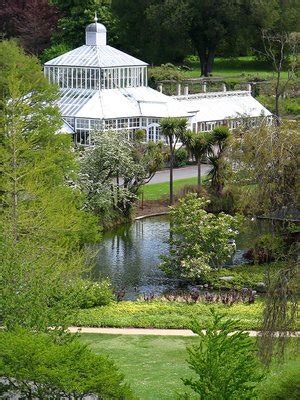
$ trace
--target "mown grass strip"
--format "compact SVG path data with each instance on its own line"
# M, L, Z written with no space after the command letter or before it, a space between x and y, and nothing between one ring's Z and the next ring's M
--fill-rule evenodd
M145 185L143 188L144 198L144 200L157 200L166 198L167 199L169 195L169 182L164 182L162 183L158 183ZM174 181L174 189L175 193L176 193L186 185L193 185L197 184L197 177L190 177L192 178L187 178Z

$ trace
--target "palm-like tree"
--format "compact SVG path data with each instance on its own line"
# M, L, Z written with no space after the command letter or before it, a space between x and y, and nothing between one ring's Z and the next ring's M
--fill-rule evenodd
M200 188L202 185L202 181L201 162L202 158L209 153L213 152L212 151L213 138L211 134L207 132L194 133L190 131L187 135L186 144L189 151L195 159L197 163L198 169L198 187Z
M211 169L209 174L211 181L211 186L217 193L221 192L224 185L224 176L226 168L224 161L224 152L228 145L230 136L230 132L227 126L221 126L216 128L215 128L211 135L211 143L213 146L213 150L210 155L209 160L211 164Z
M173 177L173 172L175 155L175 151L178 143L181 143L180 147L186 142L187 119L183 118L165 118L160 121L160 125L162 130L162 134L166 139L169 146L170 156L170 204L171 206L174 202Z

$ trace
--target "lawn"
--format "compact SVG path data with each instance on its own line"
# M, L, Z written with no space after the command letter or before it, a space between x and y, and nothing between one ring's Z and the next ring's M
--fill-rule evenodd
M145 200L156 200L166 198L168 198L169 194L169 182L164 182L162 183L148 184L143 187L144 199ZM186 185L193 185L197 184L197 177L192 177L190 178L182 179L174 181L174 190L175 194Z
M94 352L105 353L115 360L126 380L131 386L138 398L145 400L167 400L176 399L176 393L187 391L181 381L181 378L191 376L191 372L186 362L186 346L196 342L197 338L189 337L137 336L139 335L115 335L81 334L81 339L83 342L89 344Z
M247 76L258 76L263 79L269 79L274 77L274 74L270 66L266 62L262 60L258 60L252 56L244 56L246 57L224 58L215 58L212 77L233 78L244 78ZM192 71L185 71L184 73L187 78L200 78L200 67L198 62L191 62ZM281 77L286 77L287 73L283 72Z
M91 349L97 353L104 353L110 356L116 363L122 373L124 374L126 382L130 384L135 394L142 400L170 400L183 398L179 394L191 391L182 384L181 378L189 377L193 374L186 361L187 355L185 347L199 342L197 337L189 337L122 335L81 334L80 339L85 343L91 346ZM288 358L293 358L297 357L297 339L293 339L289 342L288 351ZM198 397L192 395L191 400L196 400Z

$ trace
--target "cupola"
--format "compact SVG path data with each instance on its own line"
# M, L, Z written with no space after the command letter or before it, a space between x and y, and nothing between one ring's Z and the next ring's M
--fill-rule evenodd
M90 24L86 27L86 45L97 46L105 46L106 44L107 31L105 26L104 25L97 22L98 20L96 13L95 14L94 23Z

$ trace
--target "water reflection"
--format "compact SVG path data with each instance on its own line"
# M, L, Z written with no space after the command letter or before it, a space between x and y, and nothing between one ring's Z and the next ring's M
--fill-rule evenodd
M169 221L167 216L158 216L135 221L132 225L125 225L105 235L99 245L99 251L97 257L97 267L95 270L95 277L109 276L115 288L120 289L126 288L126 297L135 297L140 294L153 292L157 294L162 293L165 289L174 287L174 283L165 276L157 267L160 261L160 255L168 253L168 244L166 243L169 233Z
M160 255L168 253L168 245L166 242L169 236L169 230L170 224L167 216L157 216L136 221L132 224L125 225L111 232L105 234L98 246L97 263L94 273L94 278L106 277L110 278L116 290L125 290L127 299L133 299L140 295L148 294L152 293L157 294L161 294L165 291L172 290L177 286L177 282L170 280L157 266L160 262ZM244 261L242 257L243 252L252 244L253 240L259 233L269 230L264 223L249 223L236 240L237 248L237 252L233 260L233 264L238 264Z

